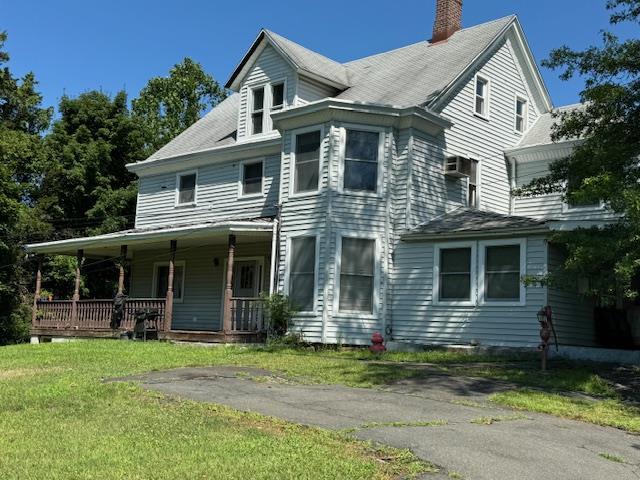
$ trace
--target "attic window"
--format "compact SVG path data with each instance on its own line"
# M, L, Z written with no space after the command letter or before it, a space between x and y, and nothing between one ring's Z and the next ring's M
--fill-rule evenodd
M475 103L474 110L476 114L482 117L488 117L489 88L489 81L486 79L479 76L476 77L475 94Z
M527 126L527 101L520 97L516 97L515 118L515 126L516 132L522 133L526 130Z
M264 86L263 86L252 89L252 110L251 114L252 130L252 134L259 134L263 132L264 108L265 90Z
M272 85L272 110L279 110L283 108L284 104L284 83L280 83Z

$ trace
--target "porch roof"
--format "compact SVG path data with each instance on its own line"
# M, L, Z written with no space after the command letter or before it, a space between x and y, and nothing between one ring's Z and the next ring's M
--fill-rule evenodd
M408 241L465 238L518 235L539 234L551 231L550 221L519 216L505 215L493 212L481 211L476 209L462 207L435 218L404 233L401 238Z
M104 256L117 255L122 244L139 249L149 249L166 247L165 243L170 240L177 240L181 243L194 244L206 242L214 244L226 242L228 234L235 234L241 241L243 238L251 240L269 239L272 233L273 221L270 217L247 219L231 219L193 224L175 225L150 228L138 228L101 235L40 243L29 244L25 245L26 252L46 254L75 255L78 249L85 249L85 255Z

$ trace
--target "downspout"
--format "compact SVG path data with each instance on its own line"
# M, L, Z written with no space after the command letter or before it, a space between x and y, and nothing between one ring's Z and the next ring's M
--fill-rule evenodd
M391 335L393 330L392 325L392 319L387 321L389 297L392 291L391 272L392 264L391 259L393 248L391 237L391 219L392 215L391 208L391 198L392 190L395 192L395 179L393 152L394 137L392 128L389 133L389 145L387 151L387 161L390 168L386 168L387 174L387 182L385 194L386 199L385 210L385 242L384 251L385 257L384 268L385 274L384 293L382 299L382 325L383 335Z
M270 277L269 294L272 295L276 292L276 285L278 273L276 269L276 265L278 265L277 258L278 247L279 239L279 228L280 206L276 206L278 212L276 216L273 221L272 236L271 254L270 265Z
M407 184L405 218L405 226L407 230L411 230L412 200L412 165L413 161L414 139L414 132L411 128L409 132L410 135L408 143L407 152Z

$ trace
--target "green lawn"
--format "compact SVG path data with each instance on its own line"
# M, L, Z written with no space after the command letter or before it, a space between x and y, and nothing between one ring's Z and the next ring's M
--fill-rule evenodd
M430 469L407 452L388 449L379 450L336 433L301 427L254 415L241 414L226 408L171 399L145 392L131 383L102 383L106 378L175 367L227 363L265 364L272 369L291 361L287 357L231 348L208 349L157 343L135 343L108 341L93 341L64 344L26 345L0 348L0 471L3 479L110 479L133 478L174 479L178 478L255 479L337 479L397 478Z
M522 387L492 396L491 401L524 410L535 411L616 427L640 434L640 409L624 403L604 377L591 367L553 361L549 373L538 372L538 361L530 356L506 357L491 355L480 356L437 350L418 353L389 353L376 358L366 350L319 351L281 348L201 347L149 342L88 341L63 344L26 345L0 348L0 470L6 479L67 478L364 478L397 478L432 468L417 461L410 453L391 450L380 451L367 444L355 442L342 434L301 427L254 415L241 414L226 408L169 399L143 391L133 384L102 382L106 378L184 366L221 365L257 366L304 383L335 383L370 388L400 379L440 373L492 378L514 383ZM577 398L575 394L587 394L590 398Z

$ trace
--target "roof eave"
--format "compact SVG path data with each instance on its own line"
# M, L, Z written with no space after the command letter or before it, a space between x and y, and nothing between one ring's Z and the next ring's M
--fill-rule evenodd
M584 139L577 139L573 140L568 140L556 142L541 143L522 146L517 146L504 150L505 156L512 157L526 153L533 153L547 150L561 149L574 147L584 143Z
M429 233L417 233L407 232L401 235L401 240L409 242L430 241L446 241L454 239L470 239L479 238L508 237L546 234L551 231L545 223L539 227L517 228L508 228L480 230L453 232Z

